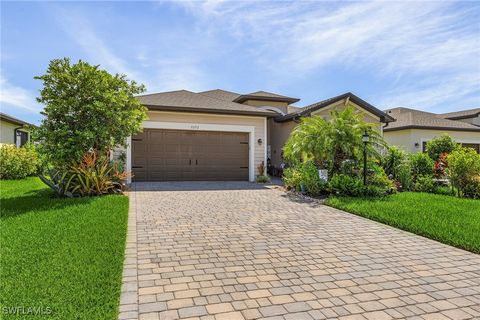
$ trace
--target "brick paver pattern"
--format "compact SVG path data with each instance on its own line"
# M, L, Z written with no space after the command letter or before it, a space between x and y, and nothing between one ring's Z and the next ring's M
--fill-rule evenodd
M243 319L473 319L480 319L480 256L322 205L317 202L293 197L280 190L261 188L249 183L137 183L130 195L131 202L126 256L119 319L153 319L157 320L190 319L234 320Z

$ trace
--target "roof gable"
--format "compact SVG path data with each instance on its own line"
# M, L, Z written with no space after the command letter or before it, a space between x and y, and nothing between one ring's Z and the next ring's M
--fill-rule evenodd
M241 95L241 94L233 92L220 89L213 89L215 90L211 90L200 92L197 93L208 96L212 98L218 99L231 102Z
M390 116L357 96L350 92L347 93L327 99L318 102L307 106L296 112L283 116L276 117L275 120L279 122L288 121L299 117L306 116L310 116L313 112L327 107L337 102L348 98L352 102L369 112L379 117L382 122L392 122L396 120Z
M286 102L289 104L294 103L299 101L300 99L285 96L269 92L263 91L257 91L251 93L238 96L237 98L233 100L235 102L242 103L248 100L273 101Z

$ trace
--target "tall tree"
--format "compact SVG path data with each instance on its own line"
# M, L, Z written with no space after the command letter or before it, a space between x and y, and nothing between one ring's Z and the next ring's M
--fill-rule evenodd
M357 112L355 108L349 106L342 111L332 111L330 119L328 121L320 116L304 117L301 122L292 132L283 150L286 159L295 162L306 160L313 160L320 167L326 167L334 173L339 171L344 160L360 160L363 156L363 147L362 136L366 131L370 137L370 141L367 146L367 155L375 158L379 157L379 151L385 144L378 130L374 128L372 124L366 122L362 119L363 114Z
M81 60L72 65L68 58L51 60L45 74L34 78L43 81L43 87L37 100L46 105L42 113L44 118L35 133L38 140L42 141L41 150L50 162L59 168L70 165L74 161L79 161L86 152L92 149L104 154L116 146L124 146L127 137L141 130L141 123L146 117L146 109L133 95L145 92L145 87L127 79L125 75L116 74L112 75L106 71L100 69L98 65L91 65Z

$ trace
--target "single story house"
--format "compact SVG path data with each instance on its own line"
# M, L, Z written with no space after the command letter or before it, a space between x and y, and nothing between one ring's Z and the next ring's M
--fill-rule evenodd
M301 108L293 106L299 99L269 92L261 91L243 94L217 89L203 92L194 92L183 90L142 95L137 97L148 109L148 119L143 124L143 132L129 138L126 154L126 169L133 173L133 181L204 180L245 180L254 181L261 163L267 164L267 158L274 167L282 164L282 148L291 132L302 116L321 115L327 117L332 109L341 110L350 104L364 115L367 121L375 124L381 130L394 120L392 116L378 109L351 93L347 93Z
M3 113L0 113L0 144L14 144L18 147L22 146L30 140L30 134L27 127L32 125L24 121Z
M397 120L389 124L384 130L384 138L387 143L398 146L408 152L416 152L425 151L426 145L428 141L444 133L448 134L455 140L465 146L473 148L480 153L480 108L456 112L441 114L432 113L406 108L394 108L385 111L389 115Z

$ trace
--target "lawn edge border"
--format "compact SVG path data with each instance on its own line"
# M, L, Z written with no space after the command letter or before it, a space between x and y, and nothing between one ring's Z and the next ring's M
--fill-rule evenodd
M137 221L136 198L136 192L128 192L129 204L128 221L126 242L124 264L122 278L122 282L119 307L118 319L123 320L138 319L138 262L137 239Z

